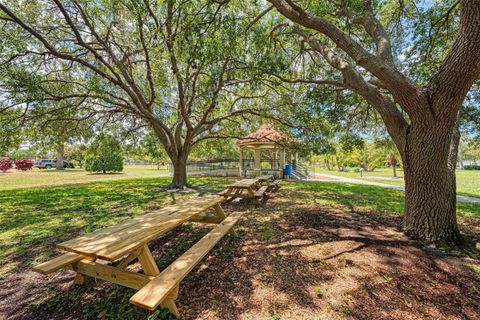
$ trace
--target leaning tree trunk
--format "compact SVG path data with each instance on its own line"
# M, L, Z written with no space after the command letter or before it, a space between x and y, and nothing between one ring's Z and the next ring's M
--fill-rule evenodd
M64 160L64 144L63 142L59 144L57 150L57 154L56 169L59 170L63 170L64 168L63 164Z
M427 125L412 122L407 136L404 154L405 185L406 204L404 222L405 233L413 238L420 239L428 242L443 241L450 243L459 243L461 239L456 218L456 188L455 171L449 166L450 148L452 137L452 131L446 124Z

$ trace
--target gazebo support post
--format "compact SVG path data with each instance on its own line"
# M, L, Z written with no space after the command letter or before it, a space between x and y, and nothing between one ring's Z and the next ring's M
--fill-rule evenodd
M240 148L240 156L239 161L240 159L239 172L239 176L242 177L243 175L243 164L244 152L243 148Z
M261 149L259 148L255 148L254 151L254 175L257 177L261 175Z
M284 176L284 170L283 172L285 165L285 149L282 147L280 150L280 160L279 158L280 166L279 170L280 175L279 175L283 180Z

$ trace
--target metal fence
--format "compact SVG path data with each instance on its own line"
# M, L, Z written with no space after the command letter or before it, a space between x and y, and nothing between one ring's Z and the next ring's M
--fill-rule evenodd
M190 175L237 176L240 174L245 177L254 175L255 171L254 172L255 163L253 159L243 159L241 171L240 168L240 161L237 159L222 159L218 160L212 160L189 162L187 164L187 173ZM280 168L280 160L261 159L261 174L268 174L278 178L281 174L283 168ZM302 179L308 178L313 173L305 166L298 162L294 165L294 171L293 178ZM169 171L173 173L173 166L169 163Z

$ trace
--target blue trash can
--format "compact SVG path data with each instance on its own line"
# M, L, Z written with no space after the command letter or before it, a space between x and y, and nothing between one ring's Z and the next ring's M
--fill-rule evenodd
M284 170L284 175L289 177L290 176L291 176L293 172L293 168L291 164L286 164Z

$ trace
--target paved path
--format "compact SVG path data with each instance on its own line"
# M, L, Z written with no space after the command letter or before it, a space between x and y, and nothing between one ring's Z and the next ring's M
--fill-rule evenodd
M369 181L365 180L355 179L327 174L311 173L314 177L307 180L308 181L324 181L349 183L360 184L373 185L392 189L404 191L404 186L392 185L388 184ZM457 201L469 203L476 203L480 204L480 198L470 197L461 195L457 195Z

